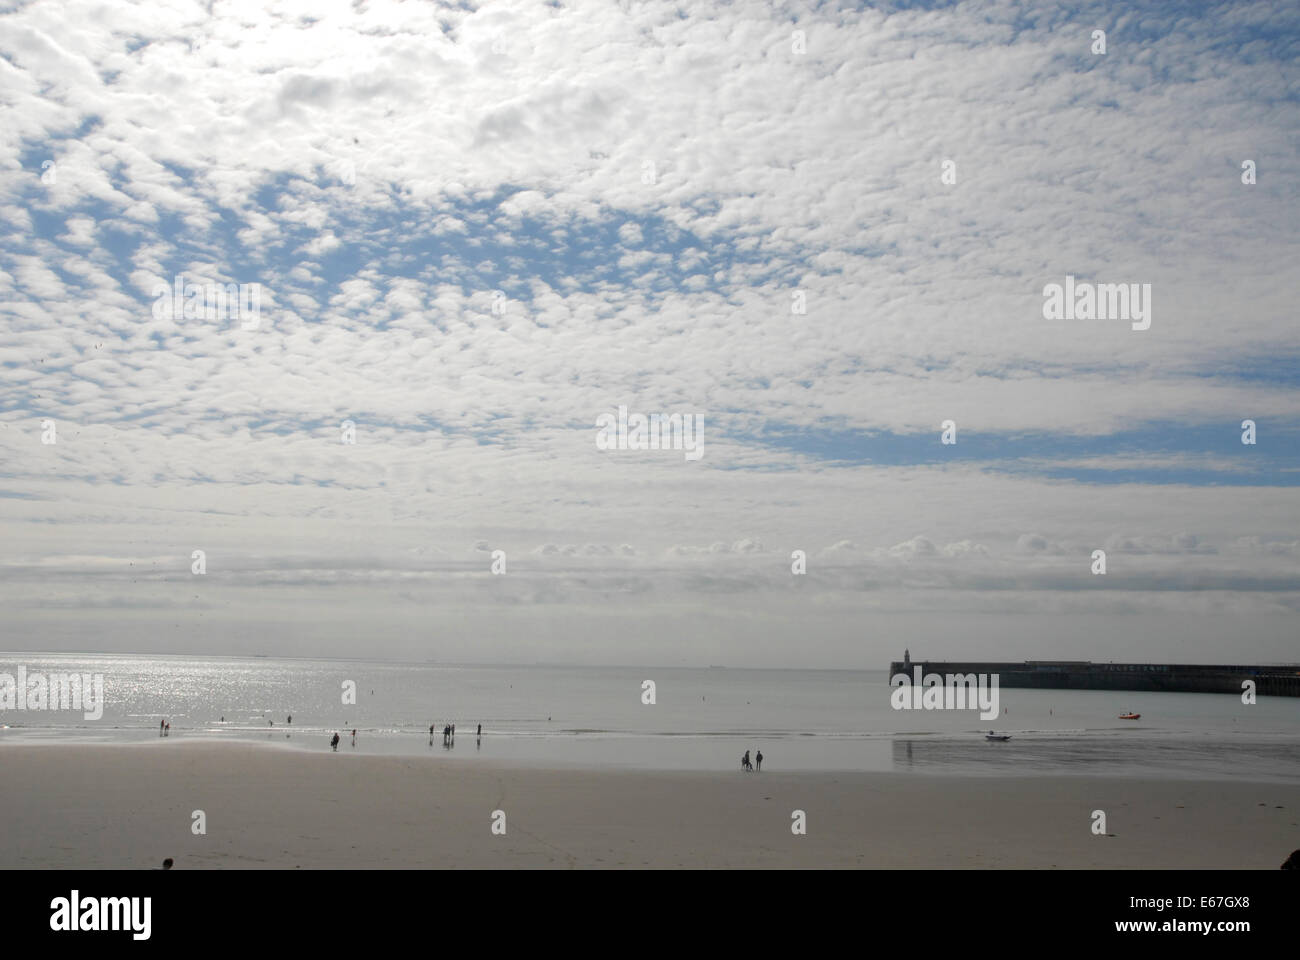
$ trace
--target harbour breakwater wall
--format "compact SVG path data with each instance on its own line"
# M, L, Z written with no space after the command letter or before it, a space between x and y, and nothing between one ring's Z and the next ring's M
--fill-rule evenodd
M1244 681L1253 681L1258 696L1300 696L1300 664L1276 666L1132 663L1095 663L1088 661L964 662L905 660L890 663L890 678L902 672L912 679L918 667L922 674L998 674L1000 687L1017 688L1117 690L1165 692L1242 693Z

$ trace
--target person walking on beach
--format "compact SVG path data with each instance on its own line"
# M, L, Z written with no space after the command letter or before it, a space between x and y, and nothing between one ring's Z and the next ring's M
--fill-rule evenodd
M481 739L482 726L480 722L477 727L477 737Z
M286 721L287 725L291 725L292 721L292 716L288 715Z
M334 732L333 736L330 742L331 744L332 750L336 752L337 748L340 738L338 733Z
M165 731L164 735L169 737L170 731L170 724L168 721L165 725Z
M354 748L356 744L357 730L354 728L352 731L351 738L352 736L351 744Z
M752 770L752 764L750 760L750 753L747 749L742 758L742 770Z
M160 719L160 726L159 730L160 734L160 737L163 736L165 727L165 720Z
M761 765L763 760L763 756L760 749L756 754L755 758L756 768L759 771L761 771Z

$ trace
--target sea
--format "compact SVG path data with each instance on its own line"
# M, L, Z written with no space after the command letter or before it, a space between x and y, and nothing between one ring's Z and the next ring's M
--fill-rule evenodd
M340 733L339 752L439 757L548 766L615 767L669 770L739 770L743 752L763 753L765 771L888 771L918 774L1128 776L1300 783L1300 698L1260 697L1254 705L1228 694L999 689L999 716L983 720L978 711L893 709L887 671L463 664L230 657L23 653L0 654L0 675L70 673L103 675L103 716L88 720L82 711L0 709L0 758L3 743L46 741L112 743L189 740L251 741L283 749L329 751L333 733ZM1011 738L1003 743L984 739L991 730ZM443 738L446 724L456 724L455 742ZM1141 714L1140 721L1118 719L1127 711ZM160 736L160 723L171 724L167 738Z

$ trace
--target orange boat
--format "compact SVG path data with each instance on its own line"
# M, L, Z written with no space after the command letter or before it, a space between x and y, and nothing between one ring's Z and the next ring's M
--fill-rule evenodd
M1135 720L1140 719L1141 715L1137 713L1128 713L1126 714L1119 715L1118 719Z

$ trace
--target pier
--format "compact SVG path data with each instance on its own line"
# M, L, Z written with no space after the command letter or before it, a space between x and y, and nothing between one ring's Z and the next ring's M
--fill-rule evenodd
M904 660L890 662L890 678L902 672L910 677L919 666L923 674L997 674L1000 687L1017 688L1114 690L1162 692L1230 693L1240 695L1246 680L1254 681L1256 695L1300 697L1300 664L1274 665L1171 664L1167 663L1102 663L1079 661L971 662L912 661L906 651Z

